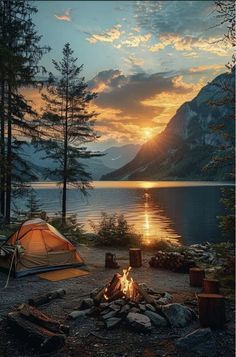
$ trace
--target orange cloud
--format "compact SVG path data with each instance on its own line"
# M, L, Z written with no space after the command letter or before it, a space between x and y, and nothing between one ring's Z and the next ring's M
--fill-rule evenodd
M120 31L121 26L122 25L118 24L105 32L100 34L91 34L91 36L86 39L92 44L94 44L98 42L104 42L111 43L120 38L122 31Z
M221 46L220 38L216 38L212 37L207 39L192 37L194 36L182 36L173 33L165 34L159 36L160 42L148 48L150 52L156 52L168 46L172 46L174 48L178 51L194 51L199 50L213 53L219 56L226 56L228 53L227 49Z
M66 10L65 10L64 14L60 15L56 15L56 14L54 15L57 19L62 21L66 21L70 22L71 20L70 10L71 11L70 9Z

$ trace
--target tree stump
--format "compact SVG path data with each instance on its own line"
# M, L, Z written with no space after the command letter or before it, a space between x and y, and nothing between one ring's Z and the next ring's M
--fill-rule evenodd
M190 286L197 287L202 287L203 281L203 280L205 277L205 273L204 269L198 268L190 268L189 270Z
M129 256L130 266L133 267L141 267L142 265L142 260L141 249L139 248L130 248L129 251Z
M206 293L215 294L219 294L219 292L220 284L218 280L210 279L203 279L203 292Z
M116 260L116 255L109 252L108 251L105 255L105 268L119 268L119 266Z
M225 304L224 297L223 295L202 293L203 294L198 294L198 299L199 315L200 325L203 327L219 328L223 327L223 326L225 322Z

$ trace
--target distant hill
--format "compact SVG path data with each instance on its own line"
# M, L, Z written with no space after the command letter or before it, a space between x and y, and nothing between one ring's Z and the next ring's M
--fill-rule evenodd
M103 151L104 155L101 159L105 166L106 166L112 169L117 169L128 163L130 161L135 157L141 146L142 145L136 144L129 144L117 147L115 146Z
M203 167L208 164L216 153L220 145L224 143L224 138L212 130L211 126L218 125L223 123L229 133L234 133L234 122L231 118L234 114L234 109L227 101L228 93L222 90L221 84L225 84L234 92L234 73L226 73L218 76L213 81L202 88L198 94L192 101L184 103L177 111L168 124L164 131L143 145L133 160L119 169L107 174L102 177L103 180L200 180L219 180L227 179L226 173L230 169L227 167L217 168L207 171L203 171ZM211 101L223 101L224 105L212 105Z
M141 145L131 145L133 144L119 147L112 147L102 152L104 156L87 159L81 159L82 163L86 169L91 175L93 180L98 180L104 175L122 166L128 162L133 159ZM39 182L45 180L47 168L56 168L56 163L52 160L47 158L45 159L46 153L42 150L36 150L34 146L31 143L22 145L21 153L21 157L30 164L33 173ZM46 179L53 182L59 179L54 176L50 176Z

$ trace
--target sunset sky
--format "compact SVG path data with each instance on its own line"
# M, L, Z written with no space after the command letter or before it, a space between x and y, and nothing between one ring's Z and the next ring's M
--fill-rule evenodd
M78 64L84 64L84 75L90 86L96 90L99 94L94 106L100 114L97 120L97 129L101 137L98 147L105 148L114 145L122 145L128 143L141 143L164 129L166 125L180 105L186 101L191 100L204 85L218 74L225 71L224 65L230 60L231 53L223 44L218 42L225 32L225 28L215 27L218 21L214 9L214 1L209 1L34 1L39 10L34 20L39 33L43 35L42 43L49 45L53 49L42 59L42 64L49 70L53 71L51 59L60 59L62 48L66 42L70 43L78 59ZM34 93L37 102L38 93Z

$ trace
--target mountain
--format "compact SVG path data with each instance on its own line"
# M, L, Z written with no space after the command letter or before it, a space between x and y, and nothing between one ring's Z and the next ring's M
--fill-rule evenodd
M136 154L140 147L140 145L135 145L132 144L119 147L112 147L102 152L104 156L87 159L81 159L81 162L85 168L91 175L93 180L98 180L104 175L122 166L127 163L134 158ZM46 153L42 150L36 150L34 146L31 143L27 144L23 144L21 151L21 157L32 167L32 172L39 182L45 180L47 168L56 168L56 164L53 160L46 158L45 160ZM47 180L52 181L59 179L54 176L49 176Z
M215 78L212 82L203 87L198 94L192 101L184 103L177 111L168 124L164 131L143 145L133 160L119 169L107 174L102 177L103 180L212 180L226 179L226 173L230 169L227 167L216 168L209 170L203 170L204 167L209 164L218 151L220 146L225 143L223 136L211 128L223 124L229 133L234 133L234 122L232 118L234 115L234 109L232 105L228 100L229 94L234 92L234 73L224 73ZM229 149L232 150L233 140ZM229 88L224 91L223 88Z
M123 166L133 159L135 157L141 146L138 144L128 144L123 146L115 147L115 146L103 151L104 156L101 159L105 166L106 166L114 170L119 168Z

